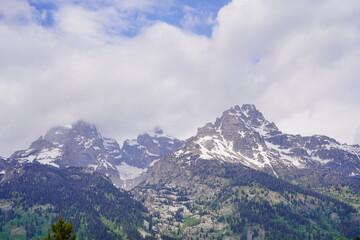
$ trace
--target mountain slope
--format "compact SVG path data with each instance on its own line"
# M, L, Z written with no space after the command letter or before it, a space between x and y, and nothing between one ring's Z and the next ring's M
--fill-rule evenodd
M145 219L145 209L140 203L133 200L129 194L116 188L109 179L94 171L80 168L74 168L60 169L36 163L30 164L19 164L2 168L5 174L0 177L0 239L14 239L26 235L27 238L44 237L51 222L62 216L74 225L80 239L142 239L139 229L144 228L143 224Z
M134 191L139 200L143 201L153 215L154 230L175 239L190 239L194 237L202 239L320 239L353 238L360 234L359 217L355 209L348 205L332 198L302 188L260 171L252 169L243 165L212 160L198 159L190 164L186 162L179 163L177 157L173 155L159 161L151 170L145 182L139 185ZM261 238L249 237L257 234Z

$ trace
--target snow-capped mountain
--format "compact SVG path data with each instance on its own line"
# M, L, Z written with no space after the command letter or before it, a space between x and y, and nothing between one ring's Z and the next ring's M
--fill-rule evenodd
M150 131L139 135L136 139L125 141L121 148L115 139L106 138L101 135L95 126L82 121L70 125L52 128L45 135L32 143L28 149L15 152L9 159L21 162L36 162L62 168L71 166L92 168L109 176L116 185L129 189L135 186L145 178L148 168L152 166L161 158L168 155L172 155L171 159L179 163L183 162L190 165L198 159L209 160L231 163L238 163L257 170L261 170L276 176L294 176L294 170L320 169L346 176L360 176L360 146L341 144L329 137L316 135L307 137L282 133L275 124L266 120L261 112L256 109L254 105L243 105L242 107L236 106L224 112L221 117L199 129L197 135L184 142L167 135L159 128Z
M132 166L134 166L143 169L147 168L162 157L179 149L183 146L183 142L168 135L164 134L163 130L157 127L152 130L139 135L137 139L127 140L125 141L121 150L121 156L120 161Z
M236 106L226 111L213 123L208 123L203 127L198 129L197 135L187 141L184 148L175 153L176 158L180 161L188 161L190 165L194 159L215 159L224 162L235 163L239 163L257 170L264 170L276 176L285 172L290 172L294 169L305 169L309 168L334 170L339 174L350 176L360 175L360 146L341 144L329 137L316 135L307 137L282 133L275 124L270 122L265 119L262 113L258 111L254 105L245 104L242 107Z
M179 149L183 146L183 141L177 139L165 134L161 128L157 127L141 134L135 139L125 140L121 149L120 157L116 161L116 166L120 174L120 179L121 179L123 188L130 189L139 184L146 176L147 170L157 161L161 158Z
M109 176L116 185L125 188L130 188L137 185L148 168L158 159L169 153L179 149L183 143L179 140L164 134L160 128L139 135L136 140L126 140L121 149L116 139L107 138L103 137L94 125L79 121L71 125L62 126L51 128L45 135L32 143L28 149L17 151L11 155L10 159L15 160L21 163L34 162L53 166L59 168L63 168L71 166L90 168Z
M115 160L119 155L120 149L115 139L103 138L95 126L82 121L79 121L71 125L51 128L45 135L32 143L28 149L17 151L11 155L10 159L15 159L20 162L36 162L62 168L70 166L91 168L107 175L114 180L119 178L119 174L114 164Z

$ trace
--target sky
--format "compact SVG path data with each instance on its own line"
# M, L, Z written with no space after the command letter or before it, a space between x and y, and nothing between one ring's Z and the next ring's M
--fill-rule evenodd
M306 135L322 134L334 138L341 143L360 144L360 0L301 0L297 1L279 0L114 0L0 0L0 142L0 155L7 157L16 150L27 148L31 143L53 126L71 123L80 119L96 125L103 136L116 138L120 143L156 126L161 126L167 134L184 139L196 134L197 128L220 117L222 112L234 106L248 103L255 104L268 120L275 123L283 132Z

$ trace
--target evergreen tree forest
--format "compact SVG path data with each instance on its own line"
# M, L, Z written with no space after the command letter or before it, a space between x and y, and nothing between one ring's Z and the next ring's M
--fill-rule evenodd
M146 211L142 204L134 200L128 192L117 189L109 179L98 173L78 168L58 169L38 164L27 164L14 170L8 180L0 184L0 239L44 239L47 235L50 224L57 221L61 216L74 225L74 230L77 234L77 239L143 239L138 230L144 228L143 224L147 217Z

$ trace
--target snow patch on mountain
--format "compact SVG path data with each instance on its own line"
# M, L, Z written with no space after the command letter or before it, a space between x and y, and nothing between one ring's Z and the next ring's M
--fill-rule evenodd
M57 158L61 157L63 151L61 149L57 148L52 148L54 149L43 149L37 154L36 159L39 160L51 159L54 160Z
M227 140L221 136L205 136L198 139L194 142L199 148L200 153L199 158L206 159L210 160L215 159L225 162L238 163L242 163L250 167L257 168L262 168L266 165L271 166L271 163L264 150L260 147L257 153L257 157L251 158L244 155L239 152L234 150L233 143ZM188 154L190 152L177 152L177 156L182 155Z
M130 146L139 146L139 144L136 139L132 139L134 140L126 140L125 143Z
M281 146L273 144L274 143L268 142L266 140L266 144L269 149L275 151L278 155L279 153L279 157L285 161L285 164L287 161L288 165L293 165L297 167L298 168L305 168L306 166L302 163L300 158L295 157L291 157L291 153L290 149L287 149L281 148Z
M142 174L146 172L147 171L147 167L146 169L139 168L132 166L128 165L128 164L124 162L120 165L117 165L116 167L120 174L120 179L125 181L126 180L134 179L138 177Z

